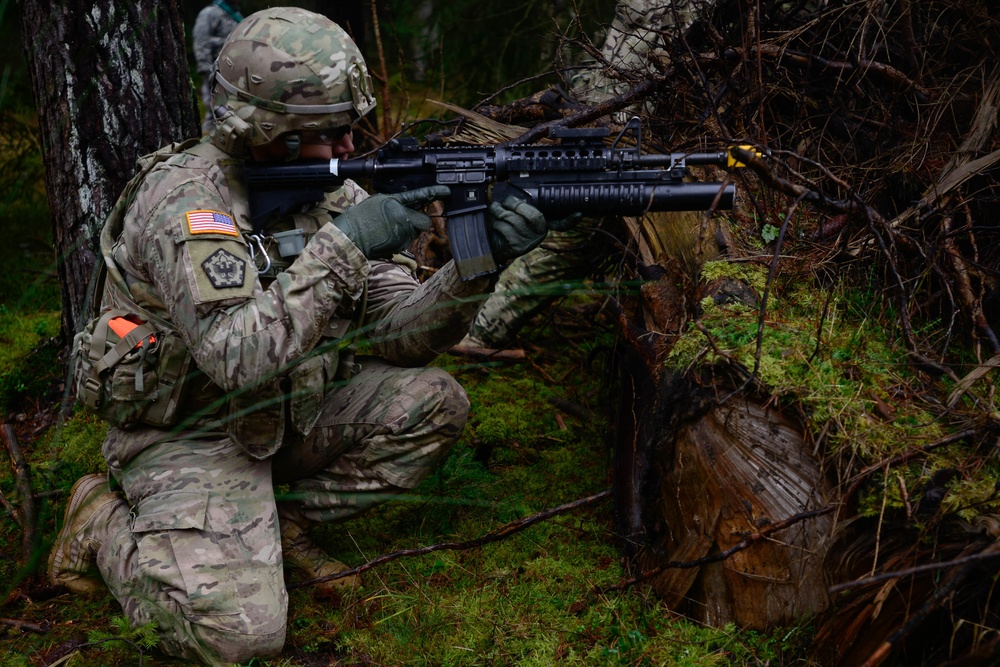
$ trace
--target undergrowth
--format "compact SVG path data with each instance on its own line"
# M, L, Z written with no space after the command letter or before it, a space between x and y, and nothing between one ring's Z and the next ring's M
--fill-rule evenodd
M711 630L675 615L643 586L603 592L627 577L617 544L610 500L560 515L485 546L400 558L364 573L364 586L335 605L306 586L291 591L287 645L280 659L250 662L260 667L331 665L742 665L799 665L808 628L779 629L767 634L743 632L731 626ZM578 303L555 311L558 325L538 328L532 335L530 360L516 364L471 364L446 355L437 362L458 377L473 403L468 427L441 467L412 492L347 523L316 527L313 535L331 554L354 566L383 554L440 543L472 541L522 517L605 490L611 485L609 440L615 389L601 360L613 342L608 333L593 330L593 311ZM143 630L124 626L120 608L109 596L90 601L65 594L52 596L35 586L32 598L14 598L3 614L52 628L43 635L0 628L0 664L52 665L135 665L142 649L143 665L189 665L142 648ZM79 474L104 468L99 452L104 426L80 411L59 428L33 443L30 463L36 475L64 491ZM46 500L41 551L45 553L54 535L62 499ZM5 553L14 554L19 531L5 523L0 542ZM9 470L2 470L0 483L5 494L13 487ZM32 573L42 582L44 562Z

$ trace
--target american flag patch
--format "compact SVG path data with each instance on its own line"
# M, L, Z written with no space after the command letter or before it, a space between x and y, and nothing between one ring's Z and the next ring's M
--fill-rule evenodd
M186 216L190 233L195 234L215 233L235 236L239 235L233 219L230 215L216 211L206 210L187 211Z

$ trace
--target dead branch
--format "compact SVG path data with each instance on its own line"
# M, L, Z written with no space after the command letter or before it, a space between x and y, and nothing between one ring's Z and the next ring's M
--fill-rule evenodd
M0 625L3 625L16 628L21 631L30 632L37 634L47 634L51 629L51 624L47 621L40 624L17 619L5 618L0 618Z
M1000 557L1000 549L994 544L975 554L947 561L930 563L900 570L888 572L834 585L827 589L831 595L854 588L863 587L894 579L912 576L970 564L989 561Z
M972 385L1000 365L1000 354L997 354L981 364L975 369L962 378L949 396L946 406L949 409L953 408L964 394L968 392Z
M957 246L954 239L950 234L952 222L952 216L947 214L942 222L942 230L946 235L943 241L945 256L951 269L950 273L956 284L956 292L964 312L968 313L968 317L980 335L990 343L992 353L1000 352L1000 344L984 313L981 299L974 292L972 279L970 275L971 268L969 262L963 255Z
M901 627L888 637L882 645L863 663L861 667L875 667L887 657L894 647L898 645L909 635L920 627L931 613L939 607L973 572L979 562L993 558L1000 557L1000 544L994 542L978 554L979 558L967 557L953 562L958 569L952 571L915 613L910 616Z
M914 448L890 458L868 466L863 469L854 476L851 484L845 492L843 498L850 499L866 478L872 473L884 470L889 467L903 464L912 459L944 446L950 445L975 435L978 431L974 429L968 429L948 435L932 443Z
M475 539L461 542L446 542L413 549L402 550L379 556L364 564L336 574L312 579L300 583L287 585L289 590L351 576L365 572L379 565L405 557L418 556L443 550L458 551L481 547L487 544L499 541L549 518L591 505L611 497L613 491L610 489L516 520Z
M0 504L5 510L9 512L19 527L22 525L22 520L16 509L4 495L0 491Z
M655 76L644 80L628 91L592 107L586 108L580 112L561 119L548 121L537 125L518 137L504 144L514 144L526 144L533 143L547 136L553 127L574 127L592 122L621 110L643 99L664 82L666 76Z
M918 214L926 215L938 208L934 205L940 200L973 177L982 173L1000 163L1000 150L996 150L982 157L954 168L946 174L942 174L938 181L930 188L921 200L892 220L890 224L894 227L898 227Z
M386 59L383 47L376 0L370 0L370 7L372 18L372 24L379 64L379 79L382 86L381 98L382 110L382 131L383 137L389 137L395 124L391 116L392 105L391 100L391 91Z
M560 119L571 114L581 112L582 106L570 100L560 90L549 88L522 99L513 101L503 106L481 104L476 106L475 110L484 116L509 125L516 124L541 122Z
M29 470L21 451L15 431L11 425L7 423L0 425L0 432L10 458L17 482L18 492L21 498L21 507L20 511L22 531L22 562L28 562L32 554L35 542L36 526L36 517Z
M789 61L808 67L818 68L820 72L825 71L836 74L849 73L866 74L870 72L878 74L890 82L904 87L916 93L922 102L932 101L940 97L940 93L929 89L911 79L898 69L887 64L867 59L851 62L831 60L815 55L769 44L762 44L756 48L748 48L736 47L724 50L722 58L728 60L754 59L758 55L781 61ZM718 62L721 58L714 54L702 54L697 57L699 62L706 64ZM814 75L815 69L809 70Z

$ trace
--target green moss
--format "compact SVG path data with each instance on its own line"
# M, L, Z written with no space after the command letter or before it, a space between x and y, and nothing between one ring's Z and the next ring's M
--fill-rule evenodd
M740 303L718 304L706 297L699 322L705 333L692 326L681 336L666 360L669 367L682 371L696 362L706 367L732 359L750 371L755 369L757 379L785 405L795 408L804 418L806 428L818 437L822 434L825 455L834 462L833 469L849 473L933 443L949 433L947 421L935 418L950 388L947 383L930 388L913 371L894 324L895 317L873 286L836 284L831 293L799 275L776 279L769 290L763 331L759 333L759 310ZM934 471L944 468L968 469L978 458L968 447L957 445L919 458L919 464L893 467L890 485L875 481L865 486L858 505L861 515L877 515L887 510L905 510L909 496L918 497ZM978 473L963 475L946 498L944 509L970 517L991 506L994 476ZM761 266L715 262L706 266L705 281L723 277L745 281L762 295L767 270ZM994 394L988 380L980 382L971 392L981 400ZM933 398L920 401L923 394Z
M711 261L704 264L701 271L701 279L707 283L711 283L720 278L726 278L744 282L758 293L762 293L765 287L768 272L767 268L757 264L737 262L717 261Z
M58 357L60 346L57 340L60 325L59 312L5 313L0 305L0 414L27 408L24 404L49 393L49 388L62 380L63 366Z
M38 468L54 471L65 471L66 475L74 480L86 473L104 471L108 468L100 450L108 428L107 423L91 414L78 405L75 409L72 416L60 426L49 431L38 441L37 450L39 454Z

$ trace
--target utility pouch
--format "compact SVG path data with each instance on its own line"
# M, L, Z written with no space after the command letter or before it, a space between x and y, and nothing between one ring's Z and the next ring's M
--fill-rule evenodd
M74 386L77 397L90 411L116 426L127 428L141 423L156 427L170 426L176 421L181 387L191 357L175 332L159 330L134 314L116 309L111 309L88 323L75 337L73 345Z
M249 456L256 460L263 460L277 452L283 441L285 418L285 401L281 378L274 378L263 383L251 391L245 390L231 396L228 403L227 433Z

